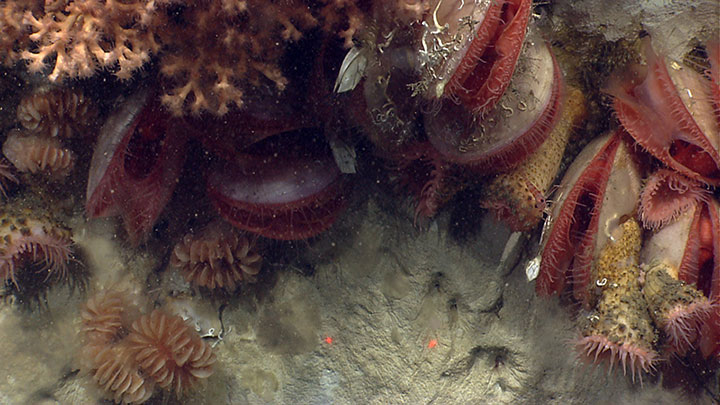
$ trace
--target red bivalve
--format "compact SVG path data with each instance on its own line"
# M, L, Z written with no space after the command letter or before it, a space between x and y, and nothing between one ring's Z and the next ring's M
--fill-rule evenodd
M509 169L528 157L531 152L544 142L559 116L562 90L562 75L546 43L532 34L528 39L509 88L501 98L493 110L482 119L463 106L449 101L444 101L439 111L425 114L425 126L428 138L432 144L447 161L495 172Z
M426 96L431 99L449 98L461 102L467 109L480 116L490 112L508 87L523 44L531 10L531 0L503 0L458 2L443 0L433 2L423 22L425 29L420 44L420 62L428 83Z
M345 205L343 190L344 179L327 146L322 151L310 149L317 144L302 144L296 132L294 139L288 139L288 134L281 134L263 141L247 150L248 154L240 154L235 162L224 162L211 169L207 182L208 193L219 213L229 222L237 227L272 239L287 240L305 239L319 234L331 226ZM300 130L299 135L308 135Z
M106 122L101 130L92 158L87 189L86 212L89 218L122 215L130 240L136 244L149 232L172 195L185 159L186 134L177 125L170 128L169 115L156 104L149 102L150 92L146 90L132 95Z
M683 330L688 331L681 336L692 336L687 338L688 344L694 344L694 337L697 333L698 324L702 324L699 334L699 346L705 357L720 354L720 202L711 197L699 200L689 209L672 222L653 234L646 242L642 252L642 259L648 263L660 261L668 267L671 276L697 289L708 301L689 302L688 307L694 304L693 313L688 314L687 310L682 313L685 319Z
M712 299L720 298L720 203L713 198L701 199L674 221L653 234L646 242L642 254L643 260L648 263L658 259L670 265L677 273L676 277L689 284L693 284L708 297Z
M623 126L642 147L669 167L689 177L711 185L720 185L720 127L715 116L710 85L705 77L689 68L656 54L648 39L645 43L645 55L648 66L634 66L624 80L611 83L607 91L615 97L614 108Z
M623 139L622 131L618 131L594 140L580 153L566 173L556 194L552 213L545 223L541 244L539 275L536 284L536 290L539 295L549 295L563 292L569 282L572 286L575 298L588 305L592 263L608 241L617 240L622 229L620 225L635 209L641 186L640 172Z

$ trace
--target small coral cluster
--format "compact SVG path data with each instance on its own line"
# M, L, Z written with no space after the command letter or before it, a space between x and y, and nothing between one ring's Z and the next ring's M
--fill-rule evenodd
M281 91L287 82L279 62L285 52L284 43L295 42L312 29L319 28L337 33L349 46L355 33L363 24L363 15L355 3L339 0L311 1L209 0L194 1L172 0L132 0L128 1L74 0L35 2L9 0L0 4L0 30L4 33L0 42L0 60L9 63L25 60L31 72L44 72L52 83L71 78L88 78L101 69L110 69L119 79L128 79L155 56L159 57L159 70L166 80L163 101L175 114L209 112L224 115L233 105L242 106L246 89L272 82Z
M84 340L83 365L97 385L104 389L105 393L116 402L126 404L139 404L145 402L153 395L156 387L173 392L177 397L181 397L199 381L212 375L216 358L210 346L178 316L169 314L158 308L143 315L139 298L118 291L102 290L89 299L82 311L82 328Z

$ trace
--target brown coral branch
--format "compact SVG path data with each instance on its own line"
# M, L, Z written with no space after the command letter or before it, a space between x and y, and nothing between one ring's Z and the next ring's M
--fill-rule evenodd
M157 52L160 48L152 32L141 25L153 19L152 1L144 0L134 0L123 2L112 0L87 0L83 1L59 1L39 12L25 11L22 21L31 28L30 40L35 44L34 48L25 49L20 56L29 62L29 69L34 72L43 71L51 63L51 71L47 77L52 81L60 81L66 78L81 77L90 77L100 68L115 68L117 77L124 79L130 78L133 72L149 60L150 54Z

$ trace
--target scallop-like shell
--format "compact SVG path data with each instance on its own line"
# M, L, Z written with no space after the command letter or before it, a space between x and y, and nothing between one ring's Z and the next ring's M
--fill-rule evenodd
M495 173L517 166L545 141L559 116L563 84L562 75L546 43L536 36L530 37L508 89L502 96L494 108L482 117L477 116L463 106L446 100L438 111L432 111L425 114L425 127L429 141L447 161L465 165Z
M647 66L635 66L626 74L624 80L616 80L611 83L607 91L615 97L614 109L623 126L642 147L669 167L691 178L710 185L720 185L720 125L715 115L710 83L706 78L692 69L655 53L648 38L645 43L645 56L647 60Z
M588 286L591 276L591 264L608 242L619 239L623 234L622 220L634 213L641 188L641 180L639 169L622 138L622 131L616 131L594 140L585 147L568 169L555 195L555 202L551 213L545 224L541 243L540 268L535 290L542 296L562 292L568 284L572 284L576 299L588 303Z

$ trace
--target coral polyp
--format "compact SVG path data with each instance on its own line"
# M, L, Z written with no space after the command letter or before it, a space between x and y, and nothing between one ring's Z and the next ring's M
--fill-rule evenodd
M24 134L20 131L11 131L2 147L2 151L6 157L15 167L19 172L44 173L55 178L67 176L75 165L76 158L74 153L61 145L60 141L56 138Z
M31 134L49 137L71 138L76 137L87 137L97 115L96 107L89 98L79 91L63 87L41 87L22 99L17 109L16 115L18 123Z
M99 345L90 347L87 354L95 365L91 370L92 378L98 386L105 390L116 403L127 404L143 404L152 396L154 389L152 381L147 380L137 368L129 351L121 345L115 346L105 346Z

